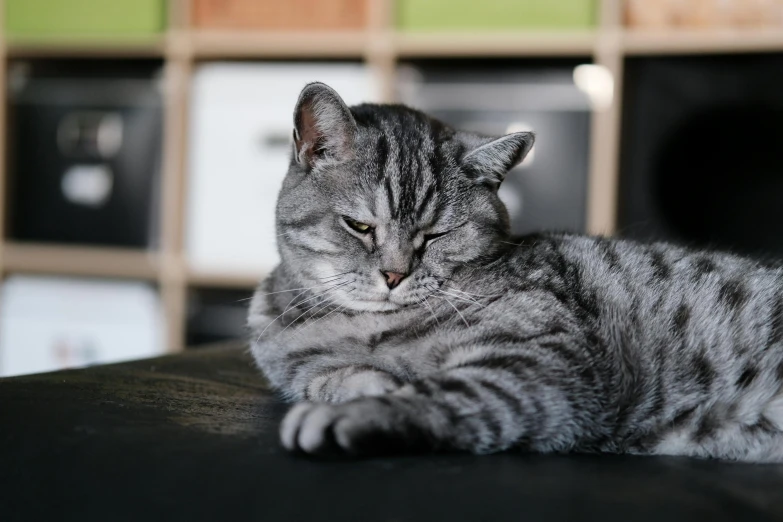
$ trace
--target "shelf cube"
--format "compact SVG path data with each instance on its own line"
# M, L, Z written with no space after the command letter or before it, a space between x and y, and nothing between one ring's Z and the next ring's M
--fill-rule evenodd
M12 37L46 38L51 37L133 37L153 36L162 32L165 28L167 2L162 0L6 0L6 31Z
M397 25L402 30L502 30L525 29L586 29L595 26L597 0L483 0L479 2L472 0L397 0Z
M193 0L193 20L196 27L208 29L289 30L356 30L364 28L367 22L368 3L376 0L197 0Z

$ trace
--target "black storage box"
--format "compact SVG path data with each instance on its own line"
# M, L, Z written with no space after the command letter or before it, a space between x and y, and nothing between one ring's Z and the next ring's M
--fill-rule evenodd
M14 240L105 245L128 247L149 247L155 244L158 188L162 145L162 106L157 65L119 67L97 63L48 67L23 62L12 65L9 83L11 116L9 124L10 185L9 194L10 220L9 234Z
M436 117L456 128L488 135L499 135L522 130L534 130L537 137L535 146L525 161L508 175L499 192L509 211L513 233L521 234L543 230L584 231L586 223L586 200L591 100L573 83L574 66L580 63L517 63L467 60L456 62L420 62L404 67L401 72L400 97L403 101Z
M621 235L642 239L664 239L689 244L714 247L766 257L783 255L783 58L783 54L697 57L636 58L628 61L626 68L622 138L619 231Z

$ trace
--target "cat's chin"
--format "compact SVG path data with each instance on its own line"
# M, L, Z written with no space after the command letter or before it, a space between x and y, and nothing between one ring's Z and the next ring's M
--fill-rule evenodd
M344 304L346 308L356 311L365 312L385 312L397 310L404 307L404 305L398 304L387 300L377 301L364 300L364 301L355 300Z

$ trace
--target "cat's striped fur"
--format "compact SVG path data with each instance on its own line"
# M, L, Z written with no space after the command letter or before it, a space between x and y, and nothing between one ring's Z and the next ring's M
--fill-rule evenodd
M405 449L495 451L517 446L543 452L590 451L685 455L756 461L783 461L783 269L736 256L671 246L551 233L514 240L508 237L508 218L495 192L503 176L529 150L533 136L523 133L493 140L459 132L406 107L366 105L347 108L334 91L318 83L305 87L296 110L295 152L278 204L279 247L283 262L256 292L249 314L254 358L274 386L291 401L302 401L289 412L280 431L285 447L310 453L337 452L360 454ZM381 270L410 275L390 291ZM366 235L350 229L343 217L375 227Z

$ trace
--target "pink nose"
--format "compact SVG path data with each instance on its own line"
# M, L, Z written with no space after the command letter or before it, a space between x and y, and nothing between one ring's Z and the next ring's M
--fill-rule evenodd
M404 274L395 272L383 271L382 269L381 273L385 277L386 283L389 289L392 289L398 286L403 279L408 275Z

